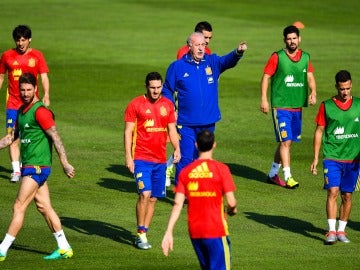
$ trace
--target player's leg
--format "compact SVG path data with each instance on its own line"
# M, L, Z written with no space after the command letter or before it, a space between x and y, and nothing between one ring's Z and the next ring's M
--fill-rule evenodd
M152 186L151 179L152 169L153 163L139 160L134 161L135 166L134 170L135 179L139 195L136 205L137 230L137 236L135 242L136 246L141 249L148 249L152 246L147 242L147 232L148 228L146 224L146 216L148 209L148 205L150 201ZM165 172L164 175L165 178ZM165 189L165 183L164 186Z
M186 126L180 126L182 127L178 127L178 131L180 138L180 145L181 157L180 161L176 164L175 181L175 185L177 185L179 173L183 168L193 161L194 152L196 151L196 147L195 145L196 139L196 135L195 128Z
M19 139L16 139L9 147L9 154L11 162L12 168L12 172L10 181L13 182L17 182L19 181L21 176L20 169L20 158ZM17 110L11 109L7 109L6 112L6 125L7 133L11 133L13 130L17 117Z
M27 207L34 198L38 187L37 183L28 176L21 177L22 178L20 187L16 198L13 207L13 216L11 221L6 235L4 239L0 245L0 261L5 260L7 252L10 247L15 239L18 233L21 229L23 225L26 211Z
M337 235L338 240L345 243L349 243L351 241L347 237L345 231L346 226L349 219L352 207L352 193L354 192L354 188L356 184L359 173L359 162L355 162L351 163L347 163L343 164L345 168L345 172L342 176L340 187L341 193L341 203L339 211L339 222L338 226Z

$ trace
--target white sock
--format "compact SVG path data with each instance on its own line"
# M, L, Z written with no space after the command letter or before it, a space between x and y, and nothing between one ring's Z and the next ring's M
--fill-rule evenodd
M276 176L274 175L278 174L279 170L281 166L281 164L274 162L273 162L270 170L269 175L270 178Z
M14 241L15 239L16 238L8 234L6 234L4 238L4 239L0 245L0 251L2 255L6 255L8 250Z
M328 222L328 231L336 231L336 219L329 219L327 220Z
M339 232L344 232L347 224L347 221L345 221L339 220L338 228L338 232L341 231Z
M11 164L12 164L12 168L14 173L20 173L20 162L18 161L12 161Z
M60 231L53 233L54 236L57 242L59 248L62 249L69 249L70 247L70 246L63 231L64 230L60 230Z
M288 181L286 180L292 176L290 171L290 167L285 167L283 169L284 177L285 181Z

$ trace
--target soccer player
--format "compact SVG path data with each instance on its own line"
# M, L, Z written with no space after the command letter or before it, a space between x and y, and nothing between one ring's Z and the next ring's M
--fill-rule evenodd
M223 56L219 56L215 54L209 55L205 54L206 41L202 33L194 32L189 37L190 52L180 59L171 63L167 70L163 91L163 95L173 101L174 105L176 104L178 111L177 124L178 132L181 138L180 144L182 159L176 164L175 185L177 184L178 175L181 169L198 157L198 152L195 146L196 136L200 131L206 129L215 130L215 123L221 119L221 115L218 100L218 82L221 74L226 70L234 67L242 57L247 48L246 42L241 42L236 49ZM173 99L176 94L176 100Z
M206 46L205 49L205 53L207 54L211 54L211 51L209 47L208 46L212 38L212 27L210 23L206 21L200 21L195 27L194 32L198 32L203 34L205 39ZM177 55L177 59L178 59L182 58L185 54L189 53L190 49L190 45L189 44L190 40L188 38L186 44L178 50Z
M186 197L188 201L188 228L192 244L196 253L202 269L212 269L223 270L230 269L231 257L230 241L226 216L224 212L224 196L227 203L227 214L231 216L237 213L237 203L234 194L236 188L229 169L226 165L213 159L212 154L216 145L214 134L208 130L204 130L197 134L196 144L199 151L199 158L188 165L180 172L178 185L175 188L175 195L174 204L162 242L163 255L168 256L169 249L173 251L173 233L175 224L179 217Z
M150 249L151 245L148 241L147 234L155 209L157 198L161 198L166 196L165 178L166 162L166 146L167 134L169 134L170 141L174 149L174 163L180 160L180 151L178 135L176 129L176 123L174 107L170 100L162 97L163 80L161 76L158 72L152 72L147 74L145 81L146 94L135 98L128 105L125 111L125 121L124 142L126 161L126 166L134 175L139 194L136 206L137 228L137 236L135 242L137 248L145 250Z
M337 95L321 103L316 119L317 126L314 135L313 147L314 149L314 159L311 168L312 173L316 175L320 149L322 144L323 159L324 187L327 191L326 211L327 213L328 231L325 242L327 244L334 244L338 241L346 243L350 242L345 233L345 229L350 216L352 205L352 194L354 191L359 174L360 160L360 98L351 96L352 83L351 74L345 70L340 70L335 76ZM337 205L337 199L340 194L341 202L339 209L339 216L338 227L336 231Z
M47 180L51 172L52 154L52 144L58 155L65 174L70 178L74 178L75 172L73 166L68 163L66 152L56 127L53 114L38 98L36 94L37 90L37 81L35 76L31 73L24 73L18 79L20 95L24 105L20 107L17 121L15 125L14 137L20 136L21 146L20 150L22 163L20 187L13 208L13 217L3 240L0 245L0 261L4 261L7 255L8 250L12 244L23 225L26 211L30 203L34 200L38 211L42 214L57 242L58 247L53 253L43 258L49 260L56 259L69 258L73 256L73 251L68 242L62 229L61 222L51 204Z
M269 59L265 67L261 83L261 103L260 108L261 112L267 114L270 110L267 94L268 89L271 79L271 101L272 113L275 135L278 145L274 155L274 159L268 177L268 181L281 186L292 189L298 187L299 183L293 178L290 167L290 150L292 142L298 142L301 140L302 118L302 107L306 107L308 104L312 105L316 104L316 85L313 73L313 67L310 61L310 55L299 48L301 38L299 33L299 29L292 25L284 28L283 33L285 48L273 53ZM281 165L283 167L284 181L278 176ZM308 98L308 89L312 90Z
M40 74L44 95L42 101L46 106L50 106L49 87L49 79L47 74L49 70L45 60L43 54L39 51L30 47L32 36L30 27L26 25L18 25L13 31L12 35L16 46L15 48L5 51L2 55L0 61L0 90L4 81L5 73L7 73L8 77L7 99L6 106L6 124L7 132L11 133L17 117L18 108L23 104L20 96L18 80L21 75L28 72L32 73L36 78ZM20 162L19 141L15 140L9 148L10 157L13 170L10 181L13 182L18 182L20 178ZM39 95L37 91L35 95Z

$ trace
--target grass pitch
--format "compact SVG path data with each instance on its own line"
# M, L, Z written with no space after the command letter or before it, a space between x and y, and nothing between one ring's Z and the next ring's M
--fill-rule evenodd
M55 242L44 221L32 205L28 210L24 225L5 261L0 264L3 269L200 269L188 238L185 211L177 224L175 234L175 249L167 259L162 254L160 244L171 208L173 195L170 188L167 199L159 201L149 235L153 248L147 251L136 250L132 245L136 225L135 216L136 189L131 176L124 166L123 133L123 113L126 105L134 97L143 93L145 73L156 70L163 74L198 21L207 20L213 25L212 51L222 55L236 47L241 40L247 40L249 49L238 66L222 75L220 83L220 100L223 118L218 124L216 134L218 146L215 152L215 158L229 164L236 183L239 214L229 220L233 253L233 269L359 269L360 224L359 193L354 193L352 214L347 229L351 244L323 245L324 234L327 227L325 211L326 192L322 190L322 176L312 176L309 170L312 159L312 136L315 128L314 119L320 102L334 94L334 75L340 69L348 69L353 75L353 94L360 97L359 44L359 1L302 1L298 3L280 0L236 1L197 1L145 0L141 1L89 0L36 0L30 1L2 0L0 6L0 52L14 46L10 33L17 24L30 24L33 31L32 46L43 51L50 68L51 105L71 163L76 167L77 177L72 180L66 179L55 156L53 172L49 180L53 204L62 220L65 231L75 253L71 260L45 262L42 257L55 249ZM318 91L318 105L304 109L302 142L292 147L292 174L301 183L298 190L286 190L265 182L276 145L274 141L271 118L260 113L260 82L263 67L272 52L283 47L282 29L295 21L302 21L306 26L301 32L302 40L301 47L310 53L314 65ZM11 217L11 208L19 185L9 184L10 165L7 150L0 151L0 240L5 233ZM4 119L5 105L0 113L0 119ZM5 101L4 86L1 92L1 100Z

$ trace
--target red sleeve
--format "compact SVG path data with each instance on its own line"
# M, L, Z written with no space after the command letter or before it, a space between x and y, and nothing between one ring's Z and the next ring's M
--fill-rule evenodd
M137 118L136 112L135 99L128 104L128 105L125 111L124 120L126 122L131 122L135 123Z
M48 109L44 107L39 107L36 111L35 116L36 120L41 128L44 130L46 130L52 127L53 126L55 126L55 122L54 120L53 113Z
M185 45L179 49L177 53L177 60L178 60L183 57L183 56L189 52L189 48L188 45Z
M277 69L278 63L278 54L275 52L274 52L269 59L264 69L264 73L270 76L271 78L274 75Z
M46 62L44 57L42 53L40 51L36 50L34 50L34 53L37 57L39 61L38 64L38 70L40 74L47 73L49 73L49 69Z
M326 126L325 109L323 101L320 105L317 115L315 119L315 123L316 122L318 126Z
M308 72L309 72L313 73L314 71L314 69L311 61L309 61Z

